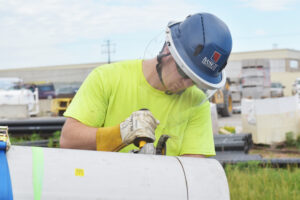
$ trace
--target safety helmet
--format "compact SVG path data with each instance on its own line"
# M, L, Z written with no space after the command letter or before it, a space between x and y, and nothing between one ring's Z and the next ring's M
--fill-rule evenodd
M166 35L166 44L167 44L171 54L175 61L185 74L194 81L198 88L214 90L223 87L226 81L225 71L223 70L227 63L232 47L232 40L230 32L226 24L214 15L207 13L199 13L189 16L182 22L171 23L167 26Z

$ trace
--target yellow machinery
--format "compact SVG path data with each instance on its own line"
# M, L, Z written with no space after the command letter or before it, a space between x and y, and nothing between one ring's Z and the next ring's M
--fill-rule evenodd
M221 89L216 92L212 97L211 102L216 104L217 108L217 112L223 117L231 116L232 112L232 98L230 90L230 81L227 77L226 83L222 90Z
M63 112L64 113L71 102L72 100L72 98L57 98L52 100L51 111L54 115L59 116L63 116Z
M52 100L51 111L55 116L63 116L63 114L66 110L67 108L70 104L77 91L80 86L81 85L65 85L65 86L58 88L56 98Z

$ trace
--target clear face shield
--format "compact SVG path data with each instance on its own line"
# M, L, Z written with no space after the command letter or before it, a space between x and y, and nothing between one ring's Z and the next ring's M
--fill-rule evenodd
M165 31L162 31L149 41L144 52L143 59L143 64L152 59L152 62L157 62L157 55L164 55L161 60L162 74L162 81L166 87L177 92L164 92L152 87L149 83L141 82L139 92L141 98L138 100L141 108L146 108L152 110L148 106L152 104L158 104L162 107L160 112L164 112L167 116L166 120L161 122L157 129L157 131L175 138L172 134L178 132L183 127L182 124L195 115L195 113L200 113L207 112L206 108L208 101L214 94L217 90L208 88L203 85L196 84L182 69L175 61L172 55L166 55L170 53L163 48L166 41L166 35ZM157 94L157 101L151 101L151 99L146 99L141 97L147 96L150 93L156 96ZM157 80L158 73L155 69L150 75L150 79L152 78ZM169 81L177 78L180 80L178 83L173 83ZM191 85L187 88L183 87L184 84ZM166 102L161 99L172 99ZM172 67L168 67L167 66L170 62ZM181 86L184 89L180 90ZM177 87L179 90L176 91Z
M195 83L194 81L194 85L196 85L196 87L204 93L204 97L202 101L201 99L197 105L200 105L206 102L206 101L211 99L214 94L215 94L218 89L209 89L203 84L195 84ZM176 62L176 64L177 70L180 75L185 79L189 79L191 78L187 75L185 73L179 66Z

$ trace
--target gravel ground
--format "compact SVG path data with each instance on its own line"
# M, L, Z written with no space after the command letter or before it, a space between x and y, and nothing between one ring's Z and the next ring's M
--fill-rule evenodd
M242 131L242 123L241 114L233 114L232 116L228 117L224 117L218 116L218 126L219 128L222 127L226 126L235 127L237 133L241 133Z

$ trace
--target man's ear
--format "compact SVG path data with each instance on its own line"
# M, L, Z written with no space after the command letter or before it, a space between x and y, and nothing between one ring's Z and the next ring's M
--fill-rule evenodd
M169 45L165 45L164 48L164 53L166 54L170 53L168 46Z
M167 42L165 42L159 54L166 54L170 53L168 46L166 43Z

